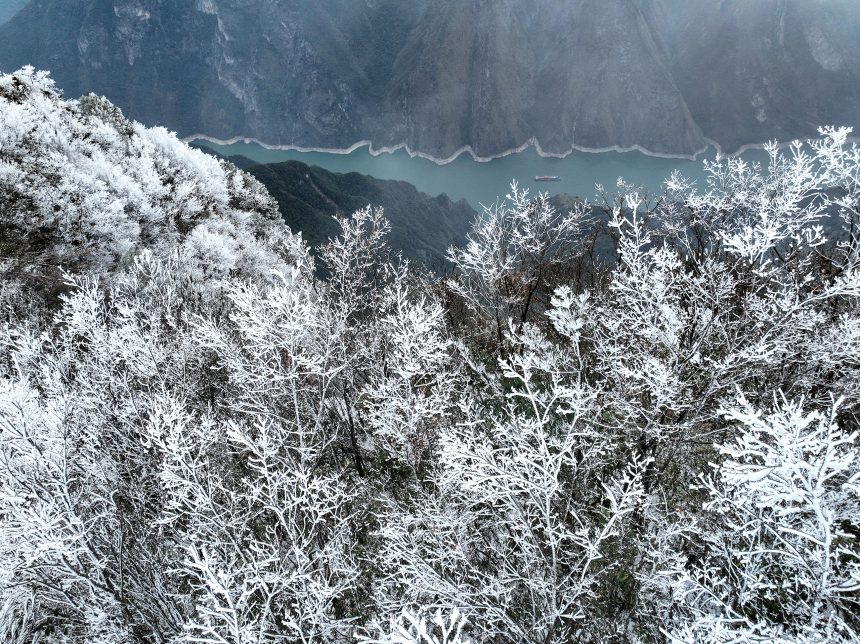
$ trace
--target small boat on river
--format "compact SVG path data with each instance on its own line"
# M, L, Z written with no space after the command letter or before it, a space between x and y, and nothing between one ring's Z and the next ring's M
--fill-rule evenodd
M562 179L558 176L554 175L544 175L540 176L535 176L534 180L537 181L559 181Z

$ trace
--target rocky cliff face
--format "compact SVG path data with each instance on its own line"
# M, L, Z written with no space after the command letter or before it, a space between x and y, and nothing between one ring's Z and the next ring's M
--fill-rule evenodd
M535 139L546 152L565 153L573 146L592 148L640 146L656 153L692 154L714 139L730 151L745 143L815 135L815 126L825 123L860 125L860 12L852 0L720 0L709 2L678 0L384 0L61 0L33 0L0 30L0 70L29 64L48 69L70 96L92 91L108 95L132 116L148 123L165 123L185 135L201 133L217 138L248 136L271 144L340 148L368 138L378 147L407 143L411 149L444 158L467 146L480 156L495 155Z
M647 12L653 28L664 40L676 82L702 132L731 152L745 144L775 139L786 140L815 135L817 127L827 124L848 125L860 130L860 4L853 0L719 0L692 3L687 0L652 0Z
M466 144L481 156L520 146L534 136L546 152L568 152L572 145L590 148L642 146L653 151L690 153L705 146L701 133L673 79L667 56L657 45L650 26L634 3L602 0L538 0L524 3L517 0L475 0L468 2L431 0L427 13L405 45L386 93L387 105L401 115L401 127L390 132L393 139L406 140L419 150L434 149L445 155Z

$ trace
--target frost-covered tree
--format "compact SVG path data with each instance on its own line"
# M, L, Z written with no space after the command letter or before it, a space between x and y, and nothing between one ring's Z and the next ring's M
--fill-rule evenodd
M439 611L429 617L425 615L416 615L406 609L396 618L392 618L389 631L376 625L376 630L383 632L368 636L359 635L357 641L361 644L471 644L471 640L463 635L463 630L466 625L466 621L455 608L447 618Z
M145 635L159 641L175 631L183 618L175 600L176 587L168 577L173 553L157 523L160 509L157 462L141 440L153 397L165 389L193 388L193 381L183 379L190 348L176 332L177 298L169 285L172 278L141 258L141 273L120 297L108 299L98 283L85 277L69 283L72 293L46 333L8 327L2 335L4 391L0 403L0 456L4 464L0 476L3 498L4 558L10 563L7 601L19 602L29 595L38 610L30 612L27 626L35 640L49 634L74 641L129 641Z
M589 212L587 205L581 202L570 212L557 212L545 194L531 199L527 189L522 189L514 182L507 197L484 209L468 236L465 248L452 247L447 255L457 271L456 278L448 281L450 290L462 300L467 310L475 315L474 320L483 325L491 325L490 329L502 343L509 320L515 320L519 328L534 317L529 312L546 309L547 293L559 271L581 251Z
M431 492L417 501L416 507L398 511L392 508L380 533L383 543L382 562L386 569L379 602L382 607L417 604L434 609L463 611L478 633L491 641L510 639L526 642L562 642L604 635L609 625L595 618L603 617L602 587L611 585L625 565L624 544L635 509L642 502L641 463L632 462L627 470L616 474L606 467L607 446L579 416L589 409L576 391L529 392L534 383L526 382L521 390L514 390L509 407L497 415L475 410L473 419L443 439L438 473ZM557 412L565 421L549 419ZM519 403L536 409L515 409Z
M322 287L321 305L328 308L333 342L338 345L340 369L329 406L335 424L346 432L340 437L360 476L383 475L396 487L406 486L420 474L435 442L439 420L445 413L458 378L449 356L451 344L445 329L443 308L433 289L418 276L413 275L404 261L392 255L385 239L390 227L380 209L367 208L339 220L342 234L321 248L320 260L329 277Z
M804 412L802 404L779 400L770 413L759 412L743 399L727 413L727 420L739 425L738 435L717 447L723 459L713 474L703 475L703 487L708 497L700 523L701 551L674 574L674 593L685 616L669 635L677 641L856 641L860 636L857 614L860 597L860 553L856 544L860 528L860 459L856 431L849 433L839 428L836 421L837 403L827 412Z
M638 631L657 638L665 636L660 620L670 612L656 595L661 566L671 562L680 536L689 528L682 518L710 516L701 512L702 492L695 487L708 463L724 458L713 444L733 437L720 412L740 387L764 405L775 390L805 397L812 409L825 410L832 396L844 396L843 416L852 423L856 394L847 383L856 381L856 360L842 360L854 351L853 328L857 302L857 254L851 239L856 191L856 146L846 144L845 130L824 130L822 141L782 151L770 146L771 163L765 168L730 159L706 167L710 178L703 191L674 176L668 183L666 197L648 202L633 189L613 202L609 223L619 254L607 286L587 293L560 287L547 314L555 332L548 339L565 358L558 376L541 378L537 369L532 377L551 390L560 382L585 389L599 403L589 415L612 456L599 466L602 475L622 473L630 460L641 464L644 502L636 506L626 541L632 548L629 560L617 559L625 582L601 590L600 607L589 616L614 615L624 637ZM503 377L497 392L507 392L516 385L506 378L504 363L488 377L484 360L473 365L482 378ZM527 355L530 344L510 331L508 340ZM475 288L466 276L458 287L464 291Z

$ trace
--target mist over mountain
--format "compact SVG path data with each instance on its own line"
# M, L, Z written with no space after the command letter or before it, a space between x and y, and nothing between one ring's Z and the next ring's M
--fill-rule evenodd
M0 25L1 25L11 19L27 2L27 0L0 0Z
M320 0L312 4L291 0L33 0L0 30L0 68L10 71L28 63L49 70L69 97L92 91L109 96L131 116L146 123L164 123L183 135L204 134L216 138L251 137L270 144L341 149L366 139L378 147L402 144L435 157L449 157L467 145L479 156L492 156L536 140L545 152L566 153L572 146L595 148L640 146L655 153L693 154L713 139L730 152L747 143L812 136L821 122L855 125L860 121L860 10L849 0L705 2L677 0L537 0L533 2L426 0Z
M780 0L699 2L680 0L656 0L649 20L664 40L674 78L690 110L703 133L731 151L745 144L775 139L784 141L814 135L821 123L837 123L857 128L860 124L860 4L849 0L813 0L798 2Z

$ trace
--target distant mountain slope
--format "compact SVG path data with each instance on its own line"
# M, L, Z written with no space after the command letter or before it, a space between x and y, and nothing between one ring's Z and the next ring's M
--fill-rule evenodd
M401 252L403 256L435 270L443 269L448 265L444 255L451 244L462 244L477 213L464 201L454 202L444 195L432 197L420 192L408 182L381 180L356 173L338 174L295 161L250 166L238 159L240 165L261 182L277 201L285 221L292 231L300 232L312 248L339 234L339 228L332 215L347 215L369 205L383 207L392 227L389 241L393 249Z
M818 127L828 124L849 125L860 131L860 3L855 0L760 0L693 2L689 0L653 0L649 17L655 29L665 40L675 80L702 132L730 151L749 143L776 139L784 141L815 135Z
M0 26L8 21L26 4L28 0L0 0Z
M471 2L431 0L431 7L402 50L386 95L387 106L397 106L402 116L388 143L406 140L417 150L433 150L444 156L467 144L479 155L489 155L520 146L534 136L547 151L566 152L574 145L590 148L642 146L653 151L691 153L706 145L672 77L665 53L656 46L651 30L634 3L611 0L559 0Z
M179 0L33 0L0 30L0 69L12 70L28 63L49 70L71 97L91 91L106 95L143 123L165 123L185 136L200 133L219 138L249 136L271 144L341 149L364 139L379 147L406 143L414 150L446 159L467 145L479 156L493 156L536 139L545 151L564 154L573 146L592 148L641 146L655 153L692 154L714 139L730 152L746 143L814 136L819 124L860 125L860 8L855 0L737 0L733 1L643 0L329 0Z

